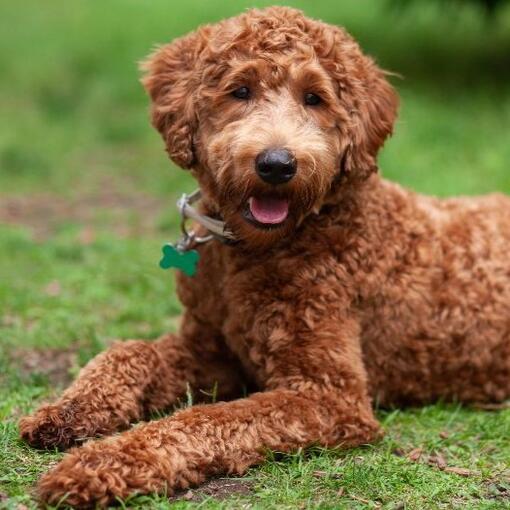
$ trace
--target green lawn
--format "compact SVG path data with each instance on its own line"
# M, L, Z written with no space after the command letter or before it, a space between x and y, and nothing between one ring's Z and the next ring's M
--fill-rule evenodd
M194 186L186 173L170 167L157 134L148 126L147 101L138 81L137 63L156 44L252 5L268 5L274 2L235 0L141 1L131 0L55 0L51 2L1 0L0 11L0 255L0 508L36 508L31 495L36 478L61 454L31 450L17 439L17 419L57 393L87 360L115 338L152 338L175 328L180 311L171 275L157 268L161 244L177 233L176 196ZM404 12L391 11L382 0L286 2L330 22L345 25L384 67L403 75L393 80L403 100L396 134L381 154L383 174L417 190L442 195L510 190L510 7L491 23L474 9L438 8L439 2L419 2ZM486 411L441 405L424 408L378 413L388 434L380 444L347 452L317 450L272 458L241 482L225 482L241 491L196 490L177 501L164 498L138 498L125 505L140 508L381 508L510 508L510 410Z

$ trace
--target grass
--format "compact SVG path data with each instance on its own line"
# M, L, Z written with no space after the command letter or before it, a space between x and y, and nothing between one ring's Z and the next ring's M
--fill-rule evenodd
M164 0L56 1L42 5L35 0L4 0L0 5L0 104L4 120L0 131L0 508L36 508L31 492L36 479L61 454L33 451L17 439L16 419L56 393L83 364L116 337L152 338L175 328L180 311L171 276L157 268L160 244L177 234L177 220L173 204L179 193L194 187L188 175L170 166L160 141L147 122L147 101L139 84L136 64L155 43L168 40L204 22L214 21L250 5L264 6L274 2L235 0L169 2ZM509 7L491 25L475 8L440 8L436 2L417 2L403 12L395 12L376 0L306 2L288 1L311 15L346 26L384 67L404 76L395 79L403 104L395 135L380 157L384 175L419 191L441 195L484 193L493 190L510 191L508 130L510 126ZM347 452L316 450L272 458L248 474L251 492L222 499L207 496L200 502L153 497L136 498L126 504L135 508L407 508L510 508L510 410L491 412L440 404L424 408L378 412L388 435L380 444ZM438 468L437 454L451 467L470 469L466 476Z

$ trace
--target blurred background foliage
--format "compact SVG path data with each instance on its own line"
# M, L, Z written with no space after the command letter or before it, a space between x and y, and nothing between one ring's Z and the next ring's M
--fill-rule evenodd
M202 24L235 14L248 7L271 5L272 1L221 0L189 0L182 3L165 0L110 0L106 3L88 0L40 2L33 0L20 2L4 0L0 6L0 88L3 121L0 125L0 191L9 192L51 191L68 194L105 186L105 182L127 190L134 188L165 196L188 184L185 174L171 171L157 135L147 122L147 100L138 80L137 64L156 43L166 42ZM495 188L510 189L507 169L510 153L508 140L510 57L510 12L507 1L490 22L474 1L407 1L403 10L388 2L376 0L343 1L303 0L286 2L326 21L345 26L383 67L402 76L392 80L402 95L401 114L394 139L388 144L381 161L385 175L420 190L440 194L485 192Z
M503 6L508 3L508 0L435 0L439 3L443 4L454 4L454 7L460 7L464 5L469 4L475 5L483 9L488 16L492 16ZM414 0L390 0L392 2L396 5L401 8L405 8L407 5L411 4ZM421 0L416 0L414 1L423 1Z

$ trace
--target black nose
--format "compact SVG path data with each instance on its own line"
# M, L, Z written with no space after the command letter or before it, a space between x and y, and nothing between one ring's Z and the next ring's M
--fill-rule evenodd
M275 185L287 182L295 175L297 166L296 160L290 151L286 149L268 149L258 154L255 161L257 174L266 182Z

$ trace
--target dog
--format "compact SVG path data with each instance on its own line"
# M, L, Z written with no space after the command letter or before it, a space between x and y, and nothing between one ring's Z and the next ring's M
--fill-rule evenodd
M157 49L145 62L143 83L152 101L152 123L162 135L170 159L196 177L202 194L201 214L224 223L234 240L218 238L195 244L200 258L195 276L178 275L178 293L185 310L180 331L151 342L136 340L120 342L91 361L56 403L44 406L20 422L20 435L33 446L67 448L89 438L110 435L157 411L169 410L191 389L197 396L214 388L219 402L192 406L118 434L74 448L37 484L41 501L55 504L63 499L75 507L102 506L137 493L171 493L220 474L240 474L263 459L268 449L286 452L314 445L349 447L374 442L382 433L373 411L374 403L382 406L430 403L438 399L465 402L500 402L510 397L510 199L502 195L441 200L417 194L380 178L376 155L394 127L399 99L385 74L343 29L309 18L295 9L275 7L250 11L198 30Z

